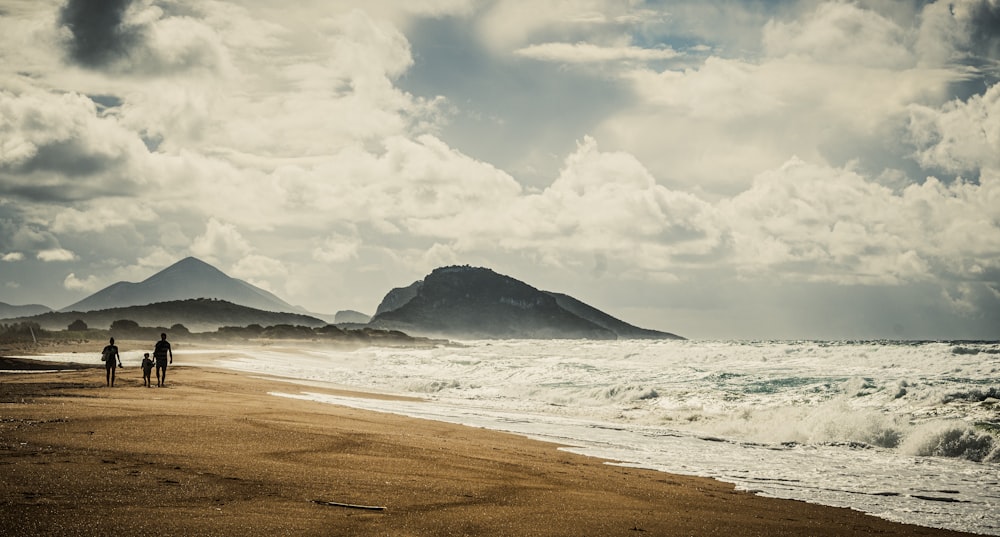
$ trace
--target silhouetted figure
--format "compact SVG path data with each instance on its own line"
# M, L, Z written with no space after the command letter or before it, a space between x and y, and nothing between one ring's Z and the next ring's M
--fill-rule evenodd
M116 366L119 367L123 367L121 363L118 347L114 343L116 342L112 336L109 343L102 351L102 359L105 363L106 371L106 378L107 386L114 387Z
M170 363L172 364L172 352L170 344L166 339L167 335L161 332L161 340L156 342L153 355L155 360L156 372L158 382L157 386L161 387L165 385L165 380L168 362L168 354Z
M151 374L154 364L153 360L150 358L150 353L145 353L141 365L142 369L144 386L147 387L151 387Z

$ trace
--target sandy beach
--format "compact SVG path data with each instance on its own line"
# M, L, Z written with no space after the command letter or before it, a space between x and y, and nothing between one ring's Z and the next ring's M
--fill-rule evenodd
M188 365L179 354L165 388L144 388L139 367L120 368L116 387L105 388L103 367L92 363L67 366L5 357L0 363L0 445L0 526L4 535L345 535L432 536L448 535L571 536L593 535L746 536L937 536L969 534L897 524L845 509L759 497L716 481L621 467L559 450L558 446L507 434L268 395L274 391L293 393L301 387L277 380Z

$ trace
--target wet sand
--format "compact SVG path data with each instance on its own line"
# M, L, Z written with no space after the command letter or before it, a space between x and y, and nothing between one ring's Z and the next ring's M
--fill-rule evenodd
M602 460L566 453L554 445L503 433L272 396L269 391L296 392L301 386L228 371L187 366L179 352L164 388L143 388L140 368L126 364L114 388L105 387L103 366L91 362L57 372L28 371L62 365L0 358L0 404L0 533L7 535L211 535L441 536L445 535L534 536L854 536L939 536L968 534L892 523L850 510L754 496L717 481L614 466Z

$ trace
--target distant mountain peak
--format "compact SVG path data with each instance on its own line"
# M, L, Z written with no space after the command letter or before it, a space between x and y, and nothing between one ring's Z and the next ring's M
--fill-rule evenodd
M242 280L232 278L214 266L191 255L178 261L138 283L128 282L117 282L60 311L91 311L122 307L139 306L160 302L204 298L220 299L244 306L267 311L299 313L309 313L299 307L293 306L271 293Z
M46 313L53 311L48 307L40 304L14 305L0 302L0 319L4 319L20 317L24 317Z
M175 272L202 271L213 273L224 274L222 271L210 264L198 258L192 256L188 256L176 262L153 275L153 277Z
M156 273L141 282L144 283L173 278L211 278L228 279L230 277L214 266L195 257L190 256L180 260Z

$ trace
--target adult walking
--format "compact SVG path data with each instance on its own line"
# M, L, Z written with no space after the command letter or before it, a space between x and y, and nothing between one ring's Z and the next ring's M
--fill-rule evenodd
M169 363L172 364L172 351L170 343L167 340L167 335L162 332L160 341L156 342L154 350L154 355L158 387L165 386L165 381L169 354Z
M106 371L106 382L108 387L113 387L114 385L116 373L116 367L123 367L121 363L118 347L115 344L114 338L112 336L109 343L102 351L102 359L105 363Z

